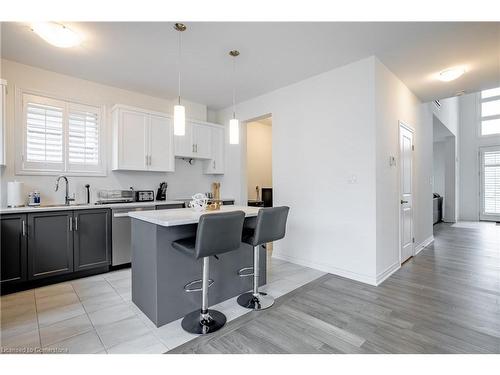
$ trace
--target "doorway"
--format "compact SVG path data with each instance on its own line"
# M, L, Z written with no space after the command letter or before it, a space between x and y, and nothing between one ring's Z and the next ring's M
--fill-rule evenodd
M500 222L500 146L496 146L494 147L484 147L480 148L479 157L480 155L480 195L481 201L480 220Z
M268 117L246 123L246 144L247 179L247 189L248 205L262 207L273 207L272 196L272 117Z
M273 207L272 166L272 117L268 116L260 119L250 121L246 123L246 159L247 203L250 206L263 207ZM268 265L270 268L270 259L272 255L273 243L266 244Z
M400 168L400 252L400 260L401 264L414 255L413 204L413 150L414 132L412 128L400 122L400 160L399 164Z

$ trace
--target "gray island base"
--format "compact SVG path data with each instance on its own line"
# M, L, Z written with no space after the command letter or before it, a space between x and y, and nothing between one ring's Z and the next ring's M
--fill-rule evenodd
M191 256L174 249L171 245L173 241L196 235L197 223L200 215L208 212L198 213L190 209L171 209L173 210L155 211L131 212L132 264L132 300L151 321L158 327L183 317L190 312L199 309L201 305L201 292L187 292L183 289L190 282L201 279L202 271L202 259L198 260ZM240 277L237 270L253 266L253 248L243 242L238 250L210 258L210 279L214 280L214 284L209 288L209 301L210 307L252 289L252 277ZM258 209L252 207L224 206L220 212L242 210L246 213L245 223L257 215ZM260 265L261 272L260 285L266 284L266 256L265 249L261 248ZM190 286L194 288L201 287L201 283Z

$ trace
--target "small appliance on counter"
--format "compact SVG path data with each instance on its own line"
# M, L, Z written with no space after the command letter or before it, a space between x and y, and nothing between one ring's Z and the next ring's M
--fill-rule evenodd
M14 181L12 182L8 182L7 185L7 206L10 207L20 207L25 206L25 200L23 197L23 183L18 181Z
M134 202L134 190L130 189L131 190L99 190L97 194L97 199L96 204L102 204L125 203L130 203Z
M137 190L139 191L135 191L135 201L138 202L147 202L154 201L154 191L152 190Z
M167 182L161 182L157 192L156 199L158 201L163 201L167 200L167 188L168 186Z

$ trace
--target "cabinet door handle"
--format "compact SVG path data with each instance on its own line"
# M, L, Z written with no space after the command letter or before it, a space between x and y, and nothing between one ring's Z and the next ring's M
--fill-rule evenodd
M75 231L78 231L78 217L77 215L74 219L75 223L74 228L75 226Z
M69 231L72 232L73 230L73 219L70 215L69 220Z
M26 237L26 223L24 219L22 222L22 236L25 237Z
M145 155L145 163L147 167L148 164L148 155Z
M153 156L149 155L149 164L151 167L152 163L152 157Z
M196 154L198 152L197 149L197 145L198 147L197 143L195 146Z
M213 164L213 169L216 169L216 162L214 159Z

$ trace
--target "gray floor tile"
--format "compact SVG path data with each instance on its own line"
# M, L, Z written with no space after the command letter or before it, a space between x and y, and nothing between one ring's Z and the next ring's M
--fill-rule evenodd
M136 338L150 332L138 317L134 315L132 317L101 326L96 327L97 332L106 349Z
M97 334L94 330L92 330L85 333L80 334L47 346L43 348L43 353L52 353L56 354L60 353L77 354L92 354L104 351L104 347L101 342Z
M68 305L60 306L53 308L41 311L38 314L38 322L40 327L45 327L64 320L85 314L85 310L80 302L79 302Z
M160 354L165 353L168 349L155 335L151 333L146 334L138 337L121 343L112 347L107 350L109 354Z
M90 319L95 327L99 327L109 325L118 321L135 316L135 313L129 304L122 301L113 306L102 309L92 312L88 314Z
M46 327L40 327L41 345L45 347L77 335L93 330L93 327L89 319L86 314L79 316L62 321Z

